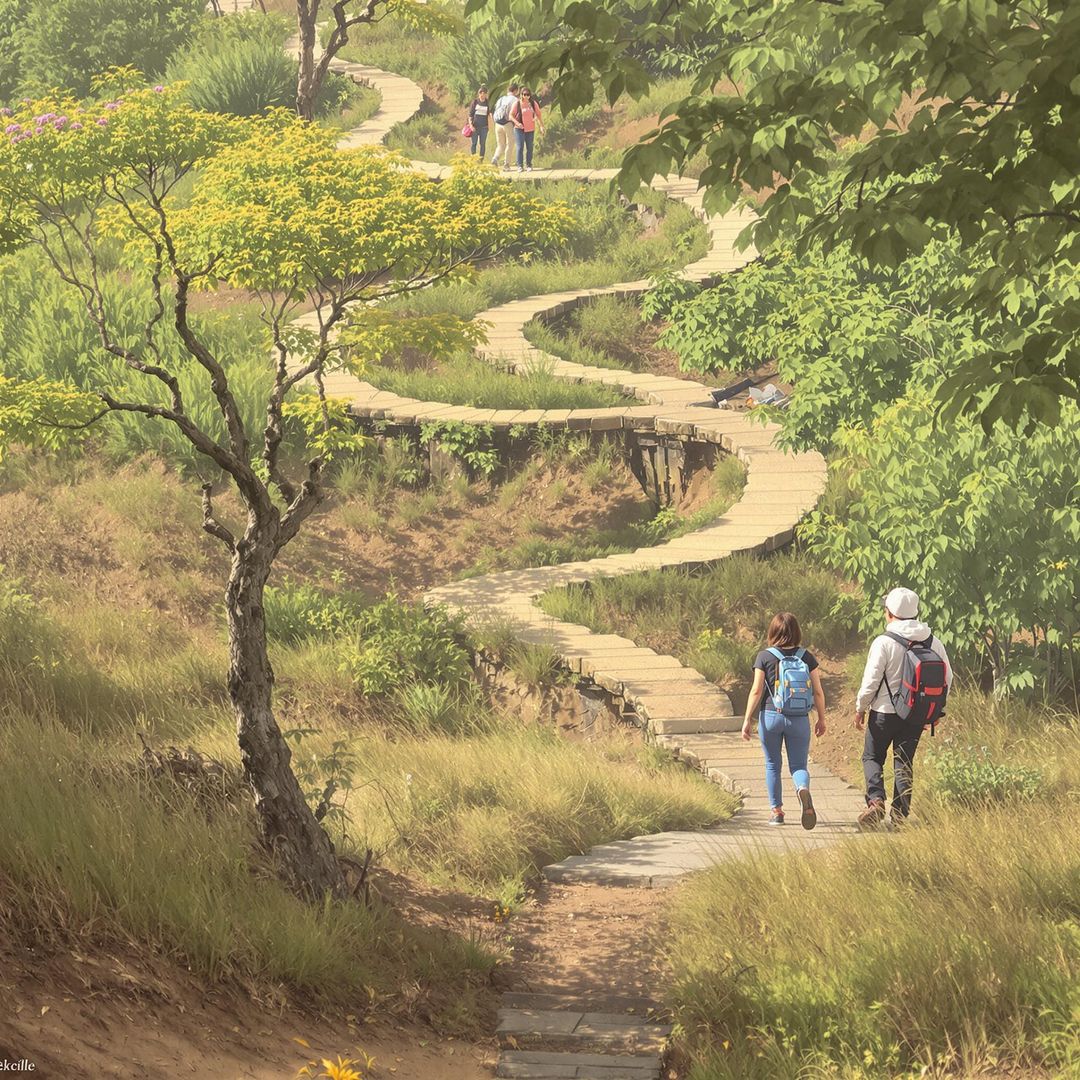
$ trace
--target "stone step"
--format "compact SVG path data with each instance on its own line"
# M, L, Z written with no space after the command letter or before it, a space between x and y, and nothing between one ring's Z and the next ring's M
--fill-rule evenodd
M510 1009L528 1009L545 1011L592 1011L643 1017L654 1015L660 1007L654 999L637 996L616 995L603 992L569 995L562 994L518 991L509 991L502 994L501 1006Z
M648 728L652 733L660 735L671 735L726 732L737 730L742 722L735 716L715 716L707 718L661 718L648 720Z
M587 1049L613 1053L662 1052L672 1030L671 1025L651 1021L638 1016L594 1011L519 1009L504 1007L499 1010L496 1033L501 1046L516 1049L530 1047L565 1050Z
M504 1051L500 1056L495 1076L507 1080L655 1080L659 1079L662 1061L659 1054L641 1055L613 1055L522 1050L518 1051Z

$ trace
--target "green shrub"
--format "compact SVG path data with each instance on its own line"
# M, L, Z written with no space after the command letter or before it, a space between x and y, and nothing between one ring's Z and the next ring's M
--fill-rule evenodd
M44 269L44 255L25 251L0 259L4 285L0 293L0 372L25 378L43 377L92 389L108 386L118 396L140 401L166 392L104 351L80 295ZM248 431L259 431L265 420L265 402L272 380L267 332L254 305L237 303L224 312L208 312L193 319L209 346L223 361ZM170 422L148 423L141 417L112 415L97 426L93 438L114 461L127 461L151 453L212 479L217 473ZM224 438L224 422L204 371L191 361L175 334L163 331L157 340L165 366L176 371L190 418L216 438ZM107 305L119 341L139 342L154 310L149 285L136 285L120 273L107 271L101 276Z
M493 716L482 700L478 684L470 682L453 685L443 683L413 682L399 688L394 695L395 718L400 726L415 735L460 735L478 732L491 727L493 723Z
M528 685L537 687L557 685L567 681L568 672L558 651L552 645L515 642L505 654L505 660L509 668Z
M524 25L516 15L509 18L493 18L482 25L470 25L465 32L447 40L444 44L438 59L439 69L443 80L458 102L468 103L479 85L487 85L492 92L494 101L505 89L495 82L502 74L516 46L523 40L538 37L544 30L542 17L538 12L532 19L526 20ZM477 17L473 16L469 23L476 23Z
M289 107L294 104L296 91L296 62L276 41L243 38L213 50L197 46L187 51L170 66L168 73L169 81L187 81L186 97L195 107L214 112L253 116L275 107Z
M464 633L462 621L440 609L426 609L420 604L404 603L391 593L386 598L360 613L351 637L341 644L342 666L366 695L385 695L400 686L415 682L448 684L452 688L461 687L471 677L470 656L462 644Z
M64 87L82 96L89 91L92 78L108 69L129 65L148 76L161 76L171 56L189 39L204 16L204 0L31 0L20 36L23 85L32 90Z
M296 59L285 46L294 27L282 16L248 12L223 18L207 18L200 26L192 41L169 62L167 80L188 82L187 95L193 106L209 111L251 117L274 107L294 108L296 93ZM354 97L365 97L350 79L329 72L320 92L317 110L319 116L335 114ZM358 123L362 117L353 117L351 121Z
M358 597L331 594L309 583L296 583L287 581L281 586L267 586L264 595L264 612L269 639L288 645L295 645L312 638L333 638L345 632L355 625L360 609Z
M0 0L0 104L9 101L14 97L21 79L21 66L19 56L20 47L19 36L24 24L29 0Z
M1042 792L1044 785L1043 775L1039 770L1022 765L995 761L986 747L962 749L948 749L931 754L935 777L935 790L945 801L967 806L977 806L989 803L1033 799Z
M575 312L573 320L585 344L593 348L604 351L617 351L626 340L637 332L641 321L639 306L637 301L629 298L610 295L598 297L590 303L580 306Z

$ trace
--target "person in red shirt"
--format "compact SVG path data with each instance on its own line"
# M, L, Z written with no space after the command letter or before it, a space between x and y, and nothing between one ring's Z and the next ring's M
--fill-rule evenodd
M517 161L518 171L532 171L533 154L535 135L538 130L542 135L544 130L540 107L530 89L522 88L518 102L511 111L510 117L515 129L517 144Z

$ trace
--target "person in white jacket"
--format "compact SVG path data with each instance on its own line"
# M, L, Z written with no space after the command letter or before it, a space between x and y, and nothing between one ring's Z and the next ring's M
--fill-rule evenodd
M511 166L511 157L515 145L514 126L510 118L511 111L519 102L518 94L519 88L516 83L512 83L506 92L496 102L492 111L496 140L496 147L491 161L491 165L498 165L501 156L504 170L509 170Z
M861 828L872 828L884 820L886 795L883 775L889 749L893 748L894 788L890 814L894 824L901 824L909 817L914 759L922 732L922 724L913 724L898 717L889 690L900 686L904 663L905 646L882 633L871 644L856 702L855 726L866 731L862 760L866 782L866 808L857 820ZM926 623L918 620L919 596L908 588L894 588L884 599L887 630L909 641L926 642L945 664L947 685L951 687L953 672L945 649Z

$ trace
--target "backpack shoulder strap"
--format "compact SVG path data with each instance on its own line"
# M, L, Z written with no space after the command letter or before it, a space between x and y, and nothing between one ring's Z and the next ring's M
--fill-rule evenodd
M886 631L884 635L894 641L902 645L905 649L909 649L917 643L891 631ZM921 642L917 644L922 644Z
M779 661L785 658L783 652L779 648L775 647L770 647L766 650L772 655Z
M795 659L803 660L807 650L804 648L798 648L795 654Z

